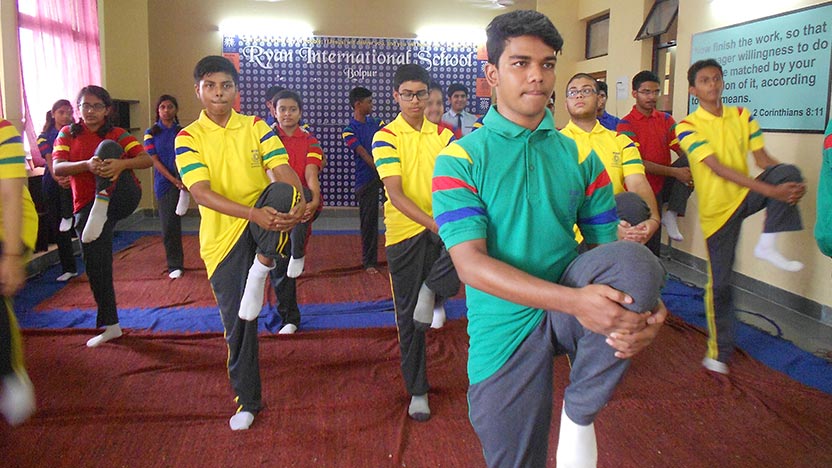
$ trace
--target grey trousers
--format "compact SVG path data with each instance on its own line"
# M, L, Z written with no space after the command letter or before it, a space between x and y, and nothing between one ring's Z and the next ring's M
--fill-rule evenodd
M547 311L538 327L528 336L504 365L494 374L483 381L470 386L468 394L470 420L482 444L488 467L546 467L553 401L554 357L566 354L571 362L570 383L566 388L564 399L565 410L570 419L581 425L591 424L610 398L629 365L629 360L615 358L613 348L606 344L604 336L585 329L574 316L555 311ZM601 245L577 257L563 274L559 284L576 288L591 284L605 284L630 295L635 302L624 307L636 312L650 311L657 305L665 271L655 256L645 246L632 242L620 241Z

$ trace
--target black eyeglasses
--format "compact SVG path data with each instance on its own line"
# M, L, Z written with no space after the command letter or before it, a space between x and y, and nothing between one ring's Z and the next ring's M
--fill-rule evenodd
M581 94L584 97L588 97L593 94L595 94L598 92L592 88L583 88L581 89L571 89L567 90L566 95L567 98L574 98Z
M412 101L415 96L419 101L424 101L428 99L429 95L429 90L421 90L415 93L409 91L401 92L400 91L399 96L405 101Z

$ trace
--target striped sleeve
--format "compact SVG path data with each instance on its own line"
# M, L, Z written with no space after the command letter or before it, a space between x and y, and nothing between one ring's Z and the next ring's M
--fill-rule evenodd
M623 134L618 134L616 137L616 144L621 152L623 176L626 178L627 176L635 174L645 174L645 168L639 151L635 143L630 138Z
M45 133L43 133L38 136L37 143L39 152L41 156L45 158L47 155L52 153L53 149L53 142L50 142Z
M738 109L740 120L746 122L749 128L749 147L750 151L756 151L765 147L764 142L763 133L757 120L753 116L749 109L740 107Z
M611 181L602 162L592 149L588 154L579 158L579 166L586 187L583 201L578 211L577 225L587 243L592 244L598 244L615 241L617 237L618 218L616 212Z
M210 180L210 175L208 169L200 152L201 148L199 142L185 128L176 135L175 142L176 164L183 182L188 189L197 182Z
M254 127L254 131L259 140L261 154L264 167L269 170L288 163L289 160L287 151L279 138L269 126L263 121L256 117L253 122Z
M700 162L709 156L716 154L707 139L697 133L695 124L690 116L677 124L676 130L680 147L691 161Z
M310 134L308 137L308 143L309 141L306 163L307 166L312 165L316 166L320 169L323 164L323 153L320 142L317 138Z
M157 151L156 151L154 138L149 129L145 133L143 139L143 145L145 150L149 155L153 156L157 156Z
M680 146L676 131L677 124L673 118L669 113L665 113L665 122L668 128L667 140L669 143L669 148L679 154L682 150Z
M487 237L487 213L476 184L472 176L473 162L468 153L456 143L452 143L440 152L437 158L432 183L432 193L433 213L439 229L439 233L448 248L464 242Z
M383 127L373 136L372 152L373 158L380 178L395 176L402 176L401 160L398 153L397 144L397 135L387 127Z
M21 137L14 126L8 121L4 119L0 121L0 179L27 178L25 154Z
M355 151L360 144L354 130L351 126L346 126L343 130L342 134L342 138L347 147L352 151Z
M122 147L125 153L124 158L134 158L144 151L143 146L127 131L123 129L117 128L115 129L120 132L116 134L116 140Z

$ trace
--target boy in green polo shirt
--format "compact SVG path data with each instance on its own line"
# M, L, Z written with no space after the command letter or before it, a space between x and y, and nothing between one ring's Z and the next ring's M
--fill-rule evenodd
M426 331L431 323L435 304L456 294L459 288L459 279L447 251L437 233L437 225L432 216L431 195L431 182L436 156L454 138L452 132L445 128L441 129L424 117L430 79L426 70L419 65L409 64L398 67L393 80L393 95L401 110L398 117L374 134L372 149L375 164L386 191L387 199L385 203L386 249L394 302L401 355L401 368L407 390L411 396L408 415L418 421L426 421L430 416L426 367Z
M279 256L284 256L289 237L287 232L300 221L305 208L300 181L289 165L286 150L271 129L260 118L238 114L232 107L238 92L238 72L229 60L220 56L207 56L198 62L194 71L195 91L204 108L197 120L183 129L176 137L176 163L184 183L200 207L200 250L222 319L228 350L228 374L236 396L237 410L228 423L232 430L247 430L262 407L256 319L262 309L266 277Z
M605 406L630 363L627 359L652 342L668 312L658 299L664 272L656 257L643 245L633 242L616 242L617 220L609 178L594 151L581 152L575 142L555 130L554 121L546 107L554 88L556 55L564 42L548 18L536 11L523 10L497 16L488 27L486 77L498 99L483 119L484 127L445 148L437 159L433 182L434 215L466 291L469 326L469 415L489 466L546 466L553 400L553 366L555 355L568 354L572 368L564 397L557 456L558 468L596 466L597 448L593 422L598 412ZM576 223L593 249L578 256L572 229Z

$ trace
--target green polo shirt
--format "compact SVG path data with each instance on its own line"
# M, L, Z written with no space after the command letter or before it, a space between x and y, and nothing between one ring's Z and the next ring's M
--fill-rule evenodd
M434 216L440 228L440 235L448 248L467 241L485 239L490 256L535 276L556 283L568 265L577 255L573 226L578 224L590 244L615 241L618 221L609 177L597 155L589 148L581 152L574 141L556 131L551 117L544 118L536 130L531 131L506 120L493 106L484 118L482 128L445 148L437 158L432 187ZM542 319L544 311L513 303L466 285L470 343L468 369L470 383L474 384L487 378L499 369Z

